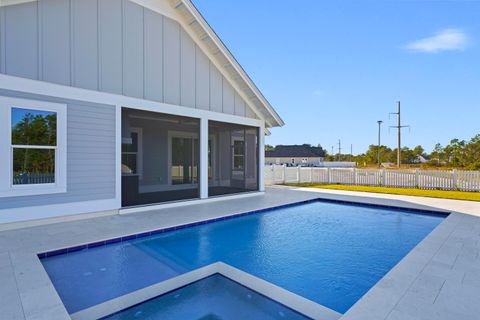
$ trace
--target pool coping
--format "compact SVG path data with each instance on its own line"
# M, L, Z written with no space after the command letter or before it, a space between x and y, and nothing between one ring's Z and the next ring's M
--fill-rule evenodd
M381 204L362 203L353 201L332 199L327 199L319 197L261 209L242 212L199 221L195 222L179 224L174 226L153 229L149 231L145 231L138 233L133 233L122 236L91 242L82 243L74 246L64 247L54 249L37 253L37 255L40 260L51 257L109 245L152 236L192 227L228 220L250 215L263 213L302 205L310 203L319 202L332 203L362 207L378 208L388 210L413 212L419 214L436 215L446 217L452 212L443 210L424 209L418 208L408 208L404 207Z
M257 277L222 262L216 262L153 285L110 300L72 314L71 315L72 320L86 320L99 319L116 313L155 298L162 295L201 280L215 274L219 274L224 276L243 286L260 294L271 300L280 304L308 318L315 320L337 320L343 315L337 312Z
M0 293L6 302L0 304L0 313L10 319L41 320L66 320L71 319L37 255L38 252L46 252L53 248L71 247L79 243L90 243L106 237L112 238L119 235L157 228L171 227L183 223L196 222L217 217L233 215L244 211L261 210L280 205L297 203L302 200L322 199L371 205L390 206L394 208L410 210L420 208L451 214L391 270L342 316L340 320L414 320L435 318L439 320L462 319L474 319L480 312L480 304L474 299L480 289L480 203L453 200L315 189L277 186L268 188L264 195L253 197L247 202L240 200L219 201L214 203L193 205L173 210L160 209L143 213L101 216L88 215L75 221L55 221L38 226L27 226L21 229L0 231ZM446 281L446 285L441 289L428 287L428 283L417 292L426 272L430 276ZM425 296L433 293L438 297L433 305L425 304ZM469 280L469 284L463 281L462 275ZM470 265L465 263L476 258ZM476 293L469 293L474 288ZM476 251L478 256L472 258Z

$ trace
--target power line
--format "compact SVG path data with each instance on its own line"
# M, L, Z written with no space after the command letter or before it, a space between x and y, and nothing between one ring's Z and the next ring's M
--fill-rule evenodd
M411 128L410 127L409 125L402 125L401 122L401 110L400 101L397 101L397 106L398 110L399 111L390 113L390 114L397 115L398 119L398 123L397 126L391 126L389 127L398 129L398 140L397 159L397 165L399 169L401 165L401 129L407 127Z
M381 120L379 120L377 121L378 125L378 147L377 151L378 161L378 165L380 168L381 164L380 154L381 138L381 124L384 122Z

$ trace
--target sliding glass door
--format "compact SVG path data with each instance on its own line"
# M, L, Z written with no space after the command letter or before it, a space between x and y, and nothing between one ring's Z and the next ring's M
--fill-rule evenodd
M198 164L199 144L197 135L191 134L187 136L177 136L173 135L170 140L171 142L171 181L173 185L179 185L198 184Z

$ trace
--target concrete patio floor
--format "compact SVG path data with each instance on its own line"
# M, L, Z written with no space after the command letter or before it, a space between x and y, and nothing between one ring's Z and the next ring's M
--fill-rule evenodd
M265 194L239 199L234 199L128 214L85 215L79 219L56 220L52 223L9 230L0 231L0 319L41 319L50 320L70 318L36 254L50 250L183 224L317 198L333 199L401 207L448 211L452 213L343 316L341 320L366 319L411 320L438 319L478 319L480 312L480 305L477 301L480 293L480 203L461 201L317 189L281 187L270 187Z

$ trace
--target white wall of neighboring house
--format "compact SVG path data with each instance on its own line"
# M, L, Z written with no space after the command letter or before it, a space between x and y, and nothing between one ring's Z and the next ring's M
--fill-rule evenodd
M322 157L266 157L265 160L265 164L270 165L274 164L279 165L290 165L299 166L297 165L306 166L318 166L323 162L324 158Z
M333 168L336 167L351 168L356 167L356 162L336 161L324 161L324 157L265 157L265 165L280 165L293 166L316 167L329 167Z

